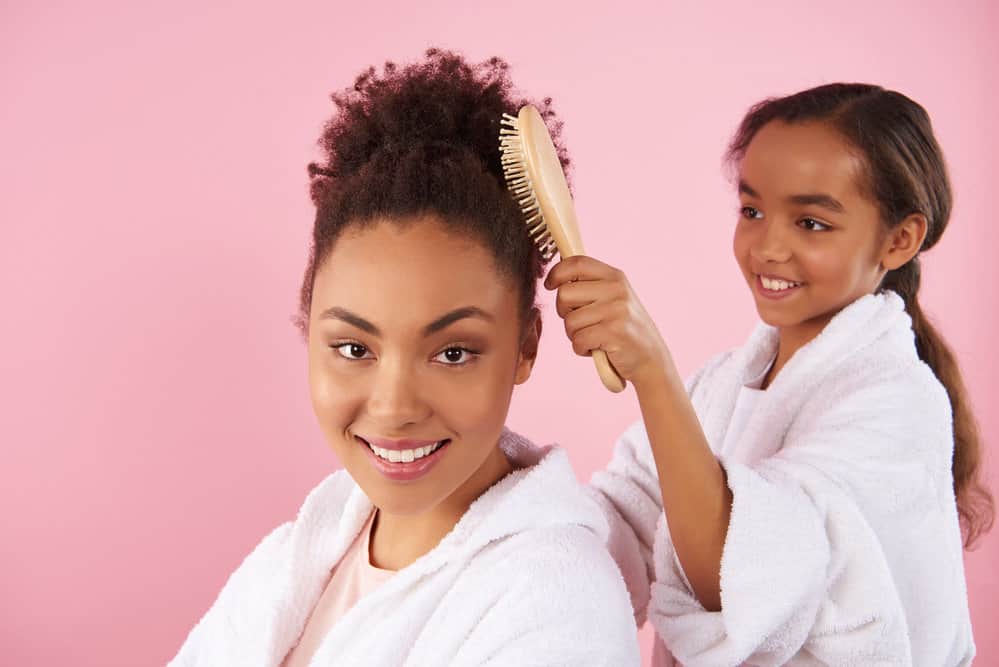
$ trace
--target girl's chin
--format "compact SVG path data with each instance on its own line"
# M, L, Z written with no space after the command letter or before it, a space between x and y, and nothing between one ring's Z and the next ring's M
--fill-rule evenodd
M801 321L795 314L780 306L775 306L771 303L767 302L762 303L758 301L756 305L759 318L768 325L776 327L782 327L793 326Z
M804 318L791 316L786 313L777 313L763 309L758 309L758 313L761 321L772 327L783 330L789 330L799 326L805 323Z

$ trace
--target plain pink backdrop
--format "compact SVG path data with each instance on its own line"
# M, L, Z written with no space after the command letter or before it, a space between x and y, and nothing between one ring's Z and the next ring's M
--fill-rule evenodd
M429 44L455 48L476 60L501 54L528 95L553 95L572 157L579 212L589 253L625 270L662 330L684 373L748 335L756 316L729 250L736 200L719 164L724 145L745 109L760 98L834 80L873 81L908 93L929 110L950 163L957 203L951 228L926 261L923 302L959 354L988 447L999 439L998 388L992 357L997 332L996 208L999 9L995 3L838 2L819 9L786 0L767 3L547 3L512 1L488 8L466 1L419 3L232 3L226 9L184 0L172 3L4 3L0 9L0 304L0 438L4 460L0 493L0 662L14 665L152 665L167 662L246 553L274 526L293 517L308 490L338 466L317 429L308 399L304 349L290 323L305 262L312 214L305 170L321 125L333 109L327 95L369 64L415 59ZM509 424L538 441L565 443L582 480L607 462L615 436L639 415L633 393L611 396L598 383L590 361L573 356L545 293L548 326L535 376L515 396ZM980 664L999 664L999 529L966 559ZM995 448L986 463L991 480L999 479Z

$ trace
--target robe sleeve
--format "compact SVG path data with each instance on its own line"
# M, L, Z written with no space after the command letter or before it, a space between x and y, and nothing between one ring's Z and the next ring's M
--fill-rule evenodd
M701 606L683 578L670 541L665 539L656 555L656 580L653 585L649 616L669 649L684 665L780 665L793 658L803 664L911 664L910 643L904 610L881 542L899 526L909 537L935 508L943 485L950 484L948 440L951 420L945 394L921 382L887 381L873 385L839 385L806 403L776 454L750 465L722 460L734 499L721 564L721 612L708 612Z
M606 469L597 472L592 476L587 491L601 507L610 527L607 547L621 572L631 599L636 625L640 627L645 624L650 596L650 587L655 578L655 571L653 554L656 541L657 524L663 512L658 476L642 420L637 420L615 442L613 457ZM688 395L692 393L704 375L720 363L726 355L719 355L689 377L685 383Z

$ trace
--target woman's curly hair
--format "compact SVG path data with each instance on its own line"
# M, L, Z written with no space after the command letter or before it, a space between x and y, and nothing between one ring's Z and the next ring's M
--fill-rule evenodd
M547 123L564 169L570 163L560 140L561 122L556 119L549 97L538 103L522 99L515 93L506 62L496 57L474 65L450 51L429 49L422 61L401 68L388 61L380 74L373 66L357 77L353 87L331 94L337 112L325 125L319 141L325 160L308 165L311 198L316 208L311 250L300 293L299 313L293 320L306 340L315 274L345 228L387 220L403 226L424 215L432 215L455 233L476 239L491 251L501 274L510 277L519 290L522 326L535 303L537 279L543 274L545 262L529 237L522 213L505 185L498 142L502 113L516 114L521 105L533 102Z

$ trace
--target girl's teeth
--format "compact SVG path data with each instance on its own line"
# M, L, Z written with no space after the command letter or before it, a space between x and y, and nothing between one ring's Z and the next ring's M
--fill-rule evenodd
M440 447L443 441L434 444L419 448L407 450L391 450L369 445L369 446L376 455L383 459L393 463L408 463L428 455Z
M765 289L773 291L781 291L792 287L796 287L800 285L800 283L786 281L777 279L773 279L761 276L761 281Z

